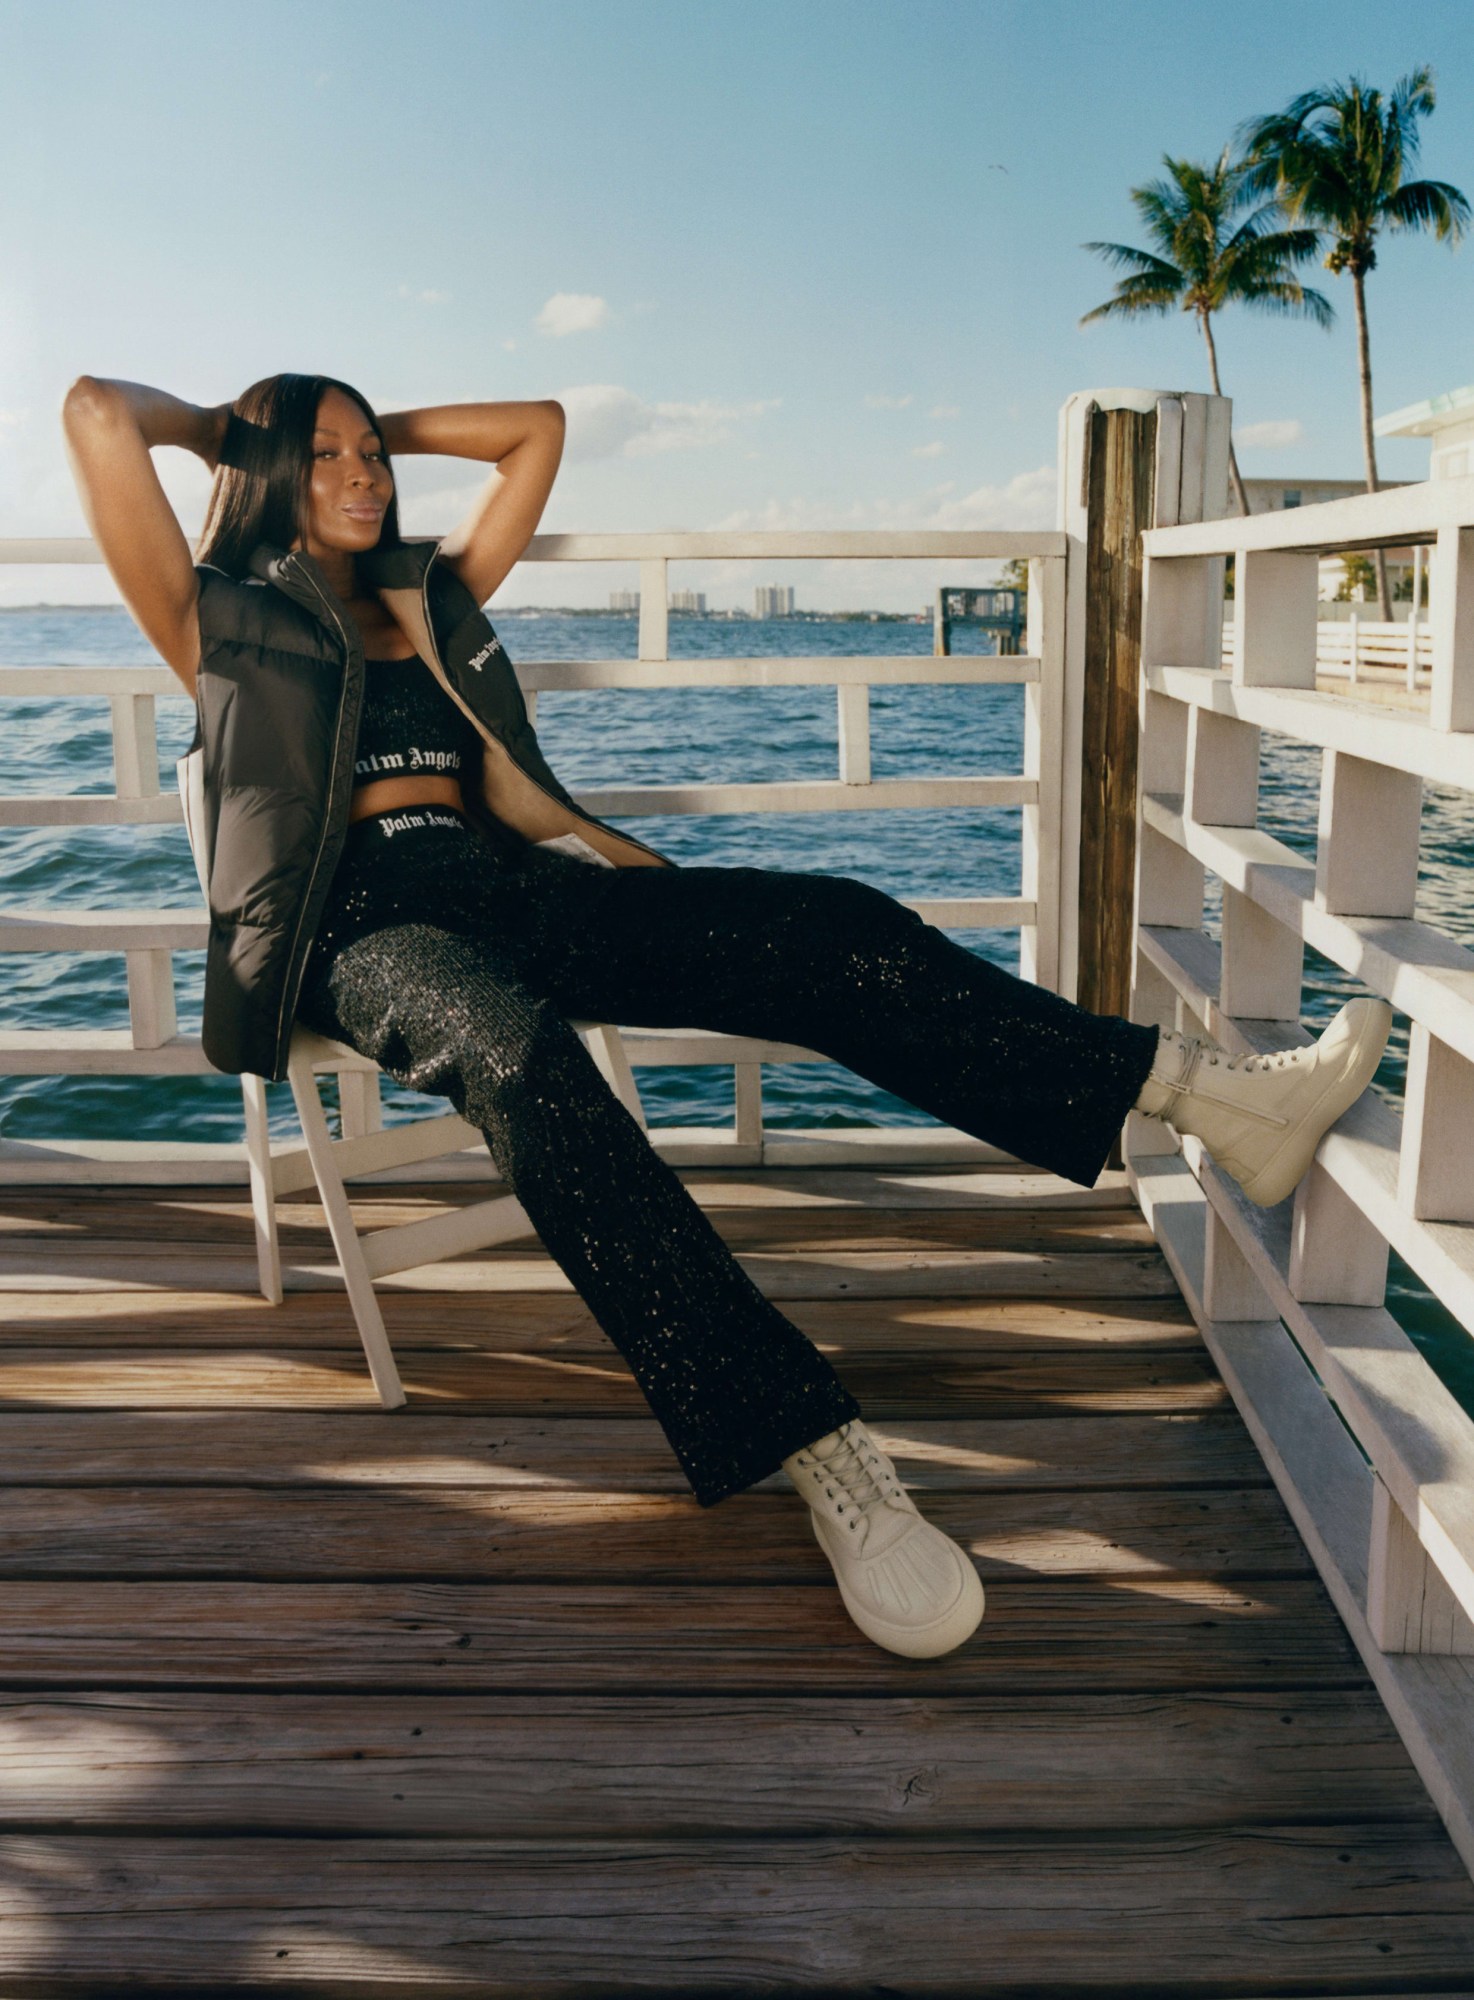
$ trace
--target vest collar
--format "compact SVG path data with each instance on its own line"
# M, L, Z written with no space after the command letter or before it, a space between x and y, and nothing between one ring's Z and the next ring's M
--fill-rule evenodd
M369 549L357 557L360 574L371 589L418 588L441 545L441 537L425 537L406 540L397 546ZM335 596L317 560L302 550L287 550L264 540L253 551L246 565L250 574L300 597L302 576L310 577L319 588Z

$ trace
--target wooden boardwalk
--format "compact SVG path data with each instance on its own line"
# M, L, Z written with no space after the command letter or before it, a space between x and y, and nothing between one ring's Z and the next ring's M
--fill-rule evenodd
M929 1515L973 1550L989 1594L976 1639L943 1661L897 1661L854 1631L786 1481L699 1510L616 1355L533 1240L384 1284L386 1315L411 1400L392 1415L377 1407L342 1294L300 1290L275 1309L254 1298L248 1210L239 1187L0 1190L0 1851L0 1995L596 1996L709 1994L1166 1996L1474 1995L1474 1892L1118 1174L1088 1192L1042 1174L688 1169L683 1176L764 1288L832 1355ZM487 1192L445 1183L362 1194L360 1220L388 1224ZM283 1235L288 1257L327 1253L320 1211L304 1197Z

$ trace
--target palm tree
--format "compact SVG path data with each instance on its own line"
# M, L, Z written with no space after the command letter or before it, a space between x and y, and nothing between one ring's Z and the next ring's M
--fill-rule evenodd
M1432 230L1439 240L1457 244L1471 219L1468 200L1456 187L1439 181L1403 179L1404 172L1415 163L1420 145L1419 121L1435 107L1433 72L1426 65L1401 78L1389 100L1357 78L1304 93L1280 113L1247 122L1240 135L1249 156L1248 182L1256 193L1276 195L1293 220L1319 227L1335 238L1324 264L1335 274L1351 274L1358 335L1362 428L1368 491L1378 491L1372 415L1373 398L1364 279L1376 264L1376 240L1380 231ZM1391 618L1384 554L1378 550L1376 559L1380 615Z
M1302 287L1292 268L1314 254L1320 243L1316 229L1274 227L1282 218L1277 200L1258 201L1245 184L1245 163L1232 161L1227 147L1212 167L1163 155L1168 178L1131 189L1130 194L1154 250L1094 241L1083 246L1129 274L1119 280L1114 296L1082 317L1080 325L1106 317L1186 311L1196 316L1205 342L1213 393L1222 395L1211 316L1231 303L1280 314L1302 315L1327 328L1335 315L1324 295ZM1236 458L1230 443L1230 473L1241 514L1250 511Z

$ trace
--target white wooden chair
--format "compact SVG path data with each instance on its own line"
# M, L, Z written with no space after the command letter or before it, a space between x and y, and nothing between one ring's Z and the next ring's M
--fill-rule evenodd
M344 1179L421 1162L485 1144L482 1132L450 1110L385 1129L382 1122L378 1064L344 1043L320 1036L297 1022L291 1035L287 1073L303 1135L301 1142L271 1139L265 1078L242 1074L245 1136L260 1286L266 1300L279 1305L285 1296L276 1211L280 1198L316 1184L376 1392L385 1408L399 1408L406 1400L375 1292L374 1279L508 1240L532 1228L525 1211L513 1194L502 1194L444 1215L358 1234ZM632 1071L617 1027L575 1019L573 1023L610 1087L642 1126L646 1123ZM179 760L176 768L197 872L208 900L207 875L195 829L201 827L198 752ZM319 1090L319 1077L329 1074L338 1078L342 1137L331 1137Z
M405 1398L374 1288L373 1279L506 1241L532 1227L520 1202L510 1192L421 1221L391 1225L360 1235L352 1215L344 1178L439 1158L485 1142L479 1130L450 1110L387 1128L382 1125L377 1064L347 1045L315 1034L299 1022L293 1027L287 1071L303 1135L302 1142L272 1140L267 1128L266 1080L250 1073L242 1076L247 1152L261 1292L270 1303L281 1303L284 1295L277 1221L277 1200L316 1183L341 1273L377 1392L386 1409L403 1405ZM575 1020L579 1032L612 1089L644 1127L644 1114L617 1027ZM343 1137L332 1138L319 1091L320 1076L337 1074Z

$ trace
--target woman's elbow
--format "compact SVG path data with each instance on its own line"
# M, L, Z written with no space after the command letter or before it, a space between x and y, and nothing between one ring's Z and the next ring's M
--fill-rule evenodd
M112 385L84 373L73 381L63 398L61 414L63 424L69 430L86 425L98 425L112 419L117 413L119 400Z
M566 428L566 412L561 402L556 399L543 399L540 405L558 432L562 433Z

